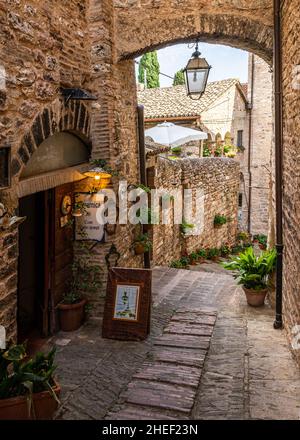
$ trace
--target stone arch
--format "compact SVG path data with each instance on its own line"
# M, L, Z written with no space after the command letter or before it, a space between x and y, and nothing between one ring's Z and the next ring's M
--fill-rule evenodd
M152 50L180 43L193 41L197 38L203 42L222 44L250 51L261 57L270 64L272 63L273 51L273 27L247 17L242 17L234 15L209 14L185 15L176 18L168 17L162 17L158 13L156 17L143 19L138 18L134 21L124 20L117 22L118 31L117 36L118 59L121 60L134 58ZM135 34L135 38L131 37Z
M15 155L13 156L11 164L11 176L19 178L24 168L35 151L37 150L44 140L58 132L69 132L78 137L84 142L91 151L91 143L89 137L91 118L89 110L85 104L79 101L74 101L70 100L67 104L61 100L56 100L49 106L44 108L42 112L38 114L30 128L23 137Z

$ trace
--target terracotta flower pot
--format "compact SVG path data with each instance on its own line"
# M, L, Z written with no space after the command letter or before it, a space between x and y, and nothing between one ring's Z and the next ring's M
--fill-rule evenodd
M74 331L80 328L82 324L84 319L85 313L84 307L85 307L87 301L85 299L75 304L64 304L62 303L58 305L60 322L60 327L62 331Z
M144 243L135 243L134 248L135 253L136 255L140 255L145 253L145 248L143 244Z
M248 304L254 307L257 307L265 305L264 304L265 298L268 291L268 289L258 290L260 291L249 289L248 289L243 286L243 289L246 295L247 301Z
M58 403L49 391L43 391L38 393L33 394L32 399L33 400L34 412L31 410L30 415L29 412L28 405L26 396L21 396L5 399L0 399L0 420L30 420L34 419L43 420L50 420L57 409ZM54 382L53 390L58 398L61 390L58 383Z

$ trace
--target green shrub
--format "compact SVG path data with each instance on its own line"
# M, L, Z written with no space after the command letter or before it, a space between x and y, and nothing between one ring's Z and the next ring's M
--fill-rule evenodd
M207 257L207 253L206 249L201 249L197 250L198 257L201 258L205 258Z
M228 270L236 271L235 278L238 279L238 283L249 289L256 290L261 290L266 288L267 286L269 276L274 272L276 263L276 252L274 249L262 252L259 256L256 256L252 247L249 247L242 253L239 256L232 258L230 262L223 263L223 267Z
M213 259L219 256L220 254L220 253L219 249L215 248L212 248L207 251L207 258L209 259Z
M217 214L216 216L215 214L214 221L214 225L217 226L226 224L228 220L227 217L221 214Z

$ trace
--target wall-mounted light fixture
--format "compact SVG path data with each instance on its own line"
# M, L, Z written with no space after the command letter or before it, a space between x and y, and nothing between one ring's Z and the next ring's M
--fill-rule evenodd
M62 88L60 89L62 96L66 97L65 98L65 103L67 104L69 100L82 100L93 101L97 101L98 98L90 93L81 89L77 88Z
M106 171L102 168L97 166L93 168L84 173L83 172L84 176L95 179L94 180L94 185L99 189L103 189L107 187L110 182L112 175Z

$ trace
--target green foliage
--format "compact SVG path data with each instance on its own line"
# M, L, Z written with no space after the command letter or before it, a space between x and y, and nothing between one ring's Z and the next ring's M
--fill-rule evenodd
M139 243L143 244L145 252L147 252L151 250L152 248L152 242L147 233L143 234L140 234L135 240L133 244Z
M225 244L221 246L220 250L221 256L225 257L231 253L231 249L229 245Z
M217 248L212 248L207 251L207 258L210 259L214 259L220 256L220 250Z
M258 241L260 245L262 245L266 250L267 244L267 236L263 234L257 234L259 235L254 235L253 239Z
M173 86L181 85L185 85L185 80L184 69L180 69L180 70L176 72L174 78L173 82Z
M181 154L182 150L183 149L179 146L177 147L172 148L172 153L177 155Z
M219 146L215 149L214 154L214 156L217 157L221 157L222 155L222 148L223 147Z
M274 272L276 263L276 252L274 249L262 252L259 256L256 256L252 247L249 247L242 253L239 256L232 258L230 262L223 264L223 267L228 270L236 271L235 278L238 279L238 283L249 289L258 290L266 289L269 276Z
M91 248L89 243L84 241L76 243L78 251L76 260L72 263L72 277L66 284L66 290L63 296L62 304L74 304L81 301L84 293L92 294L98 292L102 284L101 278L102 270L98 264L93 264L91 260Z
M113 176L119 176L119 172L115 170L108 165L106 160L104 159L96 159L92 161L92 164L96 167L102 168L105 171Z
M180 226L180 230L183 235L184 235L190 232L195 227L194 224L187 223L184 219L182 223Z
M240 231L242 232L239 232L237 236L237 240L243 241L245 242L249 241L249 234L246 232Z
M6 349L0 350L0 399L5 399L20 396L27 396L29 413L34 412L32 405L32 394L47 390L50 392L53 398L58 399L53 390L54 381L53 380L53 375L56 368L54 364L55 348L51 350L48 354L43 353L39 353L33 358L26 360L26 344L19 345L11 345Z
M207 253L206 249L198 249L197 252L199 258L205 258L207 257Z
M182 264L180 260L174 260L170 263L170 267L173 268L182 268L183 265Z
M206 146L204 146L203 151L203 157L211 157L211 153L210 149Z
M139 66L138 79L139 83L144 84L145 82L145 71L146 73L146 78L147 88L156 88L160 87L159 76L160 68L157 54L157 50L153 52L149 52L143 55L140 61Z
M180 260L181 263L183 267L184 267L188 266L190 261L188 256L186 255L185 255L181 257Z
M226 224L228 220L226 216L220 214L216 214L218 215L215 215L214 220L214 225L217 226Z
M189 256L191 262L193 262L197 261L199 257L197 253L196 252L192 252Z

